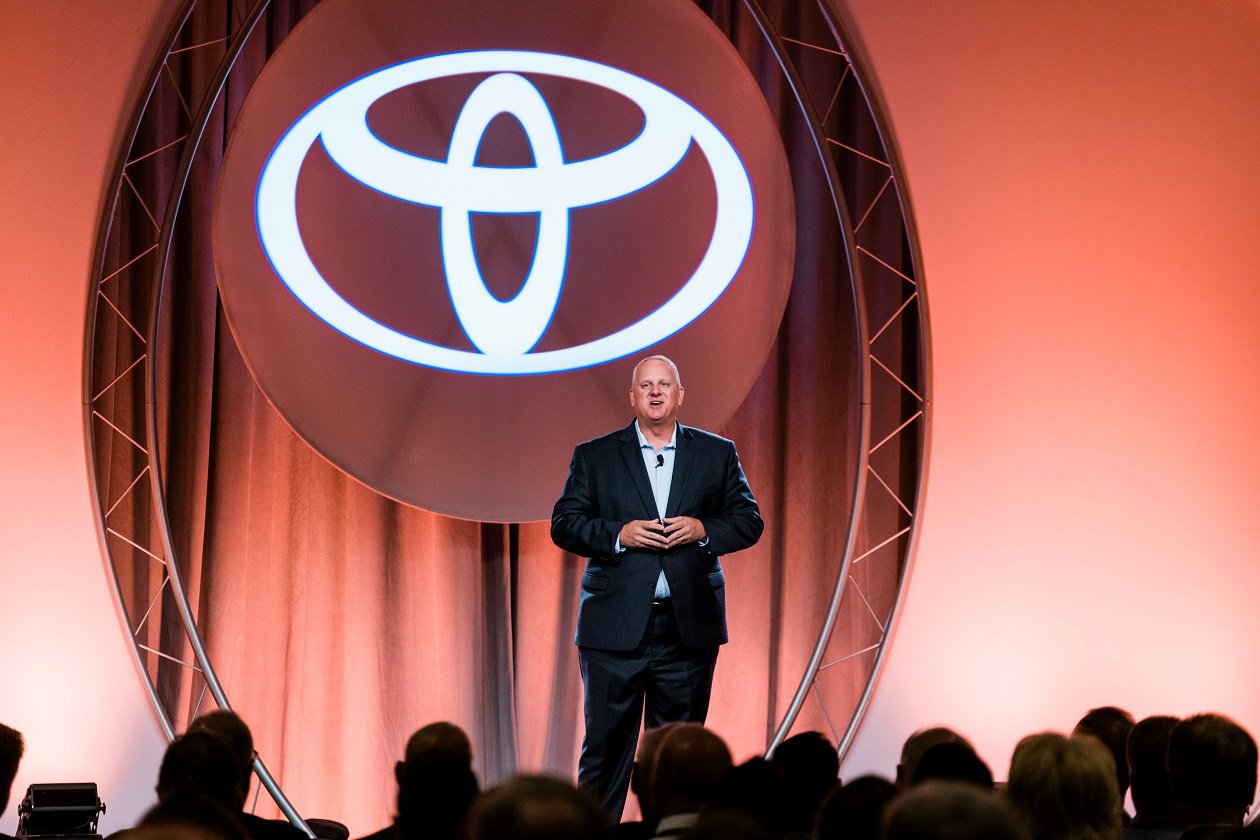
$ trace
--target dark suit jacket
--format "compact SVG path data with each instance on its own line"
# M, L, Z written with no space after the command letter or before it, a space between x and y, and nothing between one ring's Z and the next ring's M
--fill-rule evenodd
M644 635L659 572L664 568L682 641L689 648L715 647L727 641L724 582L719 556L754 545L763 530L763 522L731 441L697 429L678 425L673 476L665 516L686 515L702 520L708 537L707 545L689 544L670 551L631 549L615 556L613 551L620 529L629 520L657 519L655 502L633 422L624 429L579 445L575 450L564 491L553 510L551 533L553 541L564 550L589 557L582 583L576 645L609 650L632 650Z

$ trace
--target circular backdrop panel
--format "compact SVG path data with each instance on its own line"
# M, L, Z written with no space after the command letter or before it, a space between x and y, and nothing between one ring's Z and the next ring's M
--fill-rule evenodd
M612 4L559 0L524 3L495 0L324 0L283 42L252 88L232 134L217 197L213 232L219 287L234 337L258 384L288 423L323 456L352 476L392 498L444 514L487 522L548 519L575 443L628 423L631 365L643 356L661 352L677 360L688 395L683 422L718 430L734 414L761 369L779 326L791 282L795 232L789 173L781 139L756 82L726 37L693 5L665 0Z

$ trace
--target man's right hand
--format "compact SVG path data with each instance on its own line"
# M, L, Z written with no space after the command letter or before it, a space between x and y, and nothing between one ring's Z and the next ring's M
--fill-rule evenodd
M659 520L633 520L622 526L619 535L620 546L624 549L638 548L665 549L668 545L668 540L664 533L664 527Z

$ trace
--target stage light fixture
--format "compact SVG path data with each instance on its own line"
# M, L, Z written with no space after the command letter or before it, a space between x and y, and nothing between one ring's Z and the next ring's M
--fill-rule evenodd
M106 805L99 799L96 783L31 784L19 807L19 822L15 837L20 838L99 838L97 831L99 816L106 811Z

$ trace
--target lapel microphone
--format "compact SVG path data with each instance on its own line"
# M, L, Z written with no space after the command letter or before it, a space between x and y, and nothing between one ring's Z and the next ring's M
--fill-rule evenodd
M656 466L660 467L664 466L664 457L662 453L657 453L657 459Z

